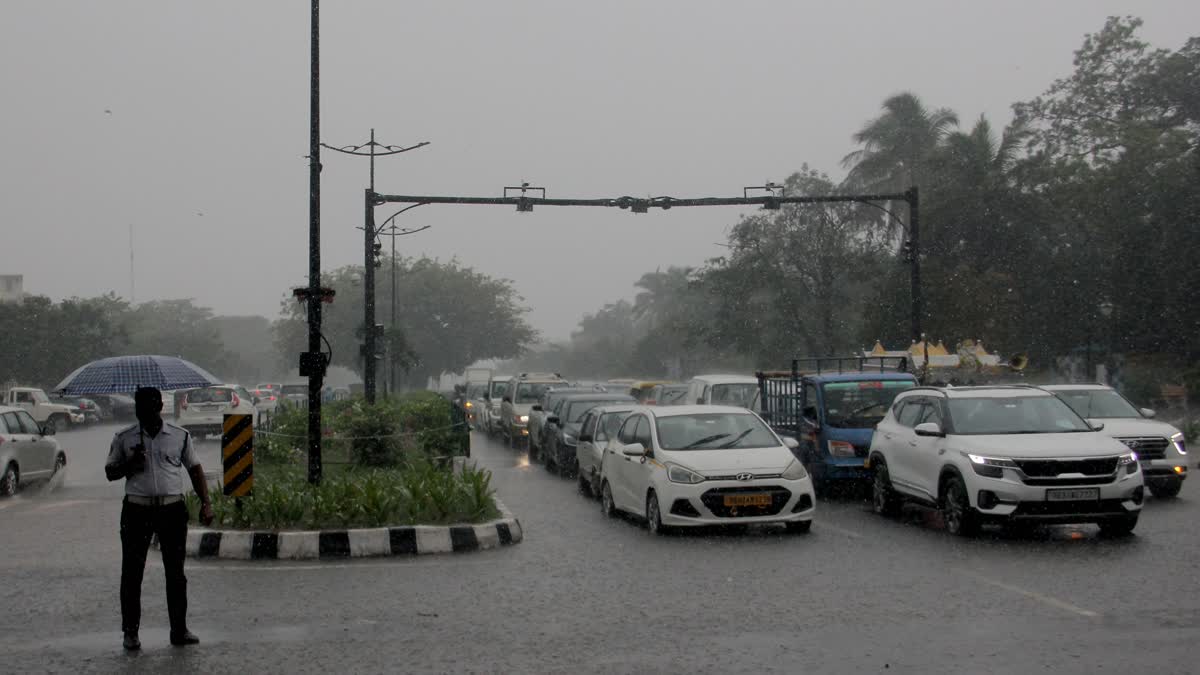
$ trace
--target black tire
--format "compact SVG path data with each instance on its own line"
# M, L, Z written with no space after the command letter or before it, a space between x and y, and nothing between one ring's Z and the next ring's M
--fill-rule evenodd
M794 534L806 534L811 531L812 520L805 520L803 521L792 521L785 523L785 529L787 533Z
M13 496L20 490L20 477L19 470L15 462L10 462L1 476L0 474L0 496Z
M70 427L70 420L66 415L56 414L49 417L48 424L54 428L55 432L62 432L68 430Z
M652 490L648 492L646 503L646 515L647 527L650 533L654 535L661 535L666 533L666 527L662 524L661 517L661 510L656 493Z
M1137 525L1139 517L1137 513L1131 516L1126 516L1119 519L1110 520L1099 523L1100 531L1102 535L1112 537L1119 537L1130 536Z
M555 452L555 461L557 472L560 477L567 478L573 477L571 458L562 454L562 450L564 446L560 446L556 443L554 448ZM571 446L565 446L569 452Z
M955 474L947 477L943 482L941 511L947 532L956 536L971 537L979 532L979 520L977 514L970 504L966 487L961 477Z
M873 509L876 514L887 517L894 517L900 513L902 506L902 500L892 486L887 465L882 458L876 458L872 463L874 474L871 488Z
M617 512L612 496L610 483L606 480L601 484L601 509L604 516L611 518L615 517Z
M590 480L587 479L582 472L579 472L577 479L578 488L580 493L589 498L594 496L592 489Z
M58 475L66 466L66 459L64 454L60 453L56 456L55 462L51 476L52 478Z
M540 453L541 459L547 471L554 473L558 473L557 468L556 442L552 438L548 446Z
M1164 479L1157 479L1146 481L1146 486L1150 492L1155 498L1168 499L1177 497L1181 489L1183 482L1181 478L1172 477Z

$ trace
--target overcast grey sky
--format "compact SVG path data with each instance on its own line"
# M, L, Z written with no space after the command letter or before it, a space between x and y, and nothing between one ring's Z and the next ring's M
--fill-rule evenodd
M384 193L495 195L524 179L559 197L740 195L742 187L782 179L806 162L839 177L851 134L895 91L913 90L930 106L951 106L965 123L984 113L998 126L1008 121L1011 102L1032 98L1071 69L1072 51L1111 14L1135 14L1147 20L1141 36L1157 46L1176 48L1200 26L1198 2L638 2L422 2L326 0L322 7L322 138L333 146L363 142L373 125L381 142L402 145L428 140L432 146L378 162L377 189ZM0 28L0 89L3 93L0 273L25 274L26 291L58 297L129 293L128 227L135 227L136 299L191 297L220 313L276 315L286 288L304 283L307 267L308 1L211 2L5 0ZM405 253L458 259L488 274L512 279L531 308L531 322L551 338L567 336L582 314L632 292L641 273L670 265L697 265L716 254L739 209L694 209L634 215L624 211L545 208L523 215L502 207L425 206L400 217L403 226L433 225L433 230L399 240ZM323 268L361 262L362 193L367 181L367 161L325 153L323 157Z

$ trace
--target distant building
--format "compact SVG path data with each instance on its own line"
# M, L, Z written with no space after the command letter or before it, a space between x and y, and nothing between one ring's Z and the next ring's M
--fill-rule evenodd
M23 288L23 275L0 275L0 302L19 301L26 296Z

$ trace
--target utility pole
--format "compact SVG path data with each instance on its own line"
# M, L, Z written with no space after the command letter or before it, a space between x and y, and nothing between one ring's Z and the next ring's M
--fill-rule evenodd
M128 224L129 244L129 260L130 268L129 273L130 295L130 304L135 304L135 276L134 253L134 244L133 223Z
M917 186L913 186L904 193L909 209L908 242L910 261L911 325L913 340L924 340L922 329L923 303L920 269L920 232L919 209L919 194Z
M369 142L360 145L336 147L321 143L325 148L345 154L369 157L369 186L365 192L364 227L364 318L363 322L364 342L362 348L364 393L368 403L374 403L376 399L377 342L381 327L375 324L375 243L379 232L374 223L375 191L375 158L397 154L425 146L429 142L423 142L407 147L385 145L375 142L375 129L371 128Z
M417 203L401 209L384 220L376 229L377 236L389 236L391 240L390 304L391 310L388 332L393 336L397 335L396 317L397 301L397 278L396 237L413 234L429 229L429 225L411 229L400 229L393 220L404 212L425 204ZM396 379L395 356L389 352L388 367L388 390L394 394L396 388Z

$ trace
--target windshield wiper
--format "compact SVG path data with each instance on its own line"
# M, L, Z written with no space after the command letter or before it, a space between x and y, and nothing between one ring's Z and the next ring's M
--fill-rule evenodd
M692 449L699 445L701 445L727 437L729 433L722 433L702 438L691 443L680 449Z
M731 448L735 446L746 436L755 429L747 429L739 434L739 435L732 440L726 443L718 447L724 449Z

